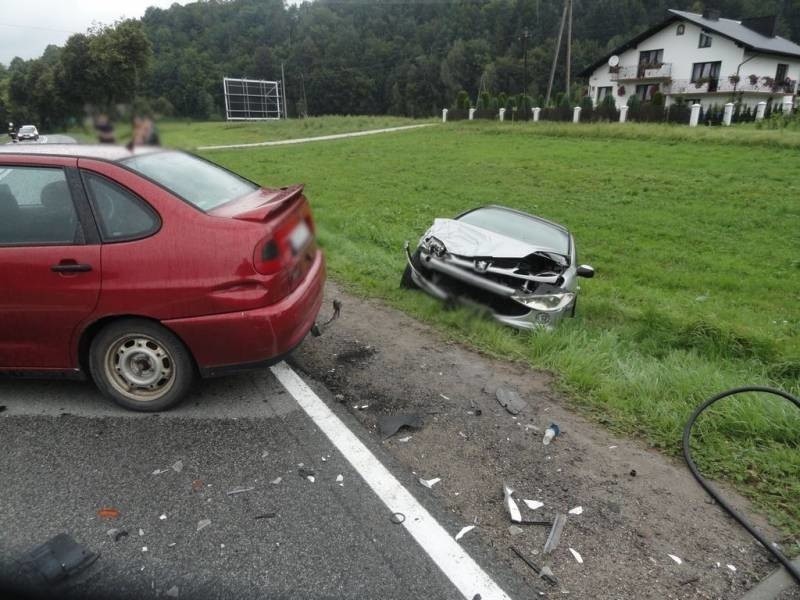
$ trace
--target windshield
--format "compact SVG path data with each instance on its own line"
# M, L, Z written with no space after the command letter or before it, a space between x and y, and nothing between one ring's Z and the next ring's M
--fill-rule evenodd
M149 178L204 211L209 211L227 202L258 190L258 186L216 165L186 153L173 151L151 153L124 159L123 164L135 171Z
M23 126L20 130L20 132L25 133L31 133L34 131L35 127L31 126Z
M488 207L472 211L458 218L459 221L497 233L538 247L549 249L564 255L569 255L569 234L561 229L538 219L500 208Z

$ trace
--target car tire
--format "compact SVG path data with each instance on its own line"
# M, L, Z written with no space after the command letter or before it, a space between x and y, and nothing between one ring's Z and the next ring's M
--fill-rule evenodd
M407 264L400 281L400 287L404 289L417 289L420 287L413 281L411 266ZM420 253L418 248L411 256L411 261L417 269L419 268L420 262Z
M129 410L151 412L167 410L180 402L190 389L195 377L194 363L188 350L174 334L162 326L142 319L123 319L107 325L96 335L90 346L89 361L91 375L98 389L115 403Z

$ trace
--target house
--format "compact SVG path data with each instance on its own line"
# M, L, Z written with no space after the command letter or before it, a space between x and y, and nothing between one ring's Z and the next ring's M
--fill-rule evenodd
M666 105L681 101L701 104L705 107L734 101L753 107L763 100L783 104L785 96L797 95L797 81L800 77L800 45L775 35L777 17L765 17L737 20L721 18L717 11L706 10L702 15L678 10L669 10L669 17L661 23L640 34L597 61L582 72L582 76L589 78L589 93L596 105L606 96L613 95L618 108L626 104L632 95L637 95L643 101L650 100L657 91L664 95Z

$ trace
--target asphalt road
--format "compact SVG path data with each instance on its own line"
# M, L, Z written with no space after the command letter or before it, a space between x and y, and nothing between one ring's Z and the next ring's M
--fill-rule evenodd
M23 146L29 144L69 144L76 143L76 140L70 136L57 134L47 135L41 134L38 141L27 141L18 142L19 145ZM14 144L15 142L9 140L6 144Z
M0 582L19 582L19 560L31 549L63 531L102 556L88 570L55 590L69 597L157 598L175 596L197 598L458 598L463 597L402 527L391 523L389 511L268 370L203 382L191 398L177 409L160 415L143 415L119 410L104 400L90 384L78 382L0 380L0 437L3 449L0 460ZM458 531L461 525L428 498L411 474L398 469L350 416L338 410L341 419L450 532ZM475 535L461 543L486 568L489 554ZM96 512L106 506L120 511L117 519L103 520ZM129 532L116 542L107 533L112 528ZM314 483L299 473L300 467L315 471ZM232 496L227 493L238 488L255 488ZM329 397L326 390L314 385L321 398ZM198 532L198 524L205 519L211 523Z

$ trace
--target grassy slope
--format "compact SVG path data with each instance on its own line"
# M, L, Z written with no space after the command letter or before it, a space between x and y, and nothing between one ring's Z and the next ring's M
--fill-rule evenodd
M681 428L691 409L703 399L730 386L770 383L800 393L800 238L800 207L792 181L800 166L797 152L773 147L745 147L741 131L730 146L699 139L682 140L685 131L636 125L637 142L614 126L577 128L463 124L368 138L253 151L212 152L209 157L270 186L305 180L333 276L356 290L382 298L482 350L556 371L575 402L611 428L640 435L671 454L678 453ZM463 311L445 312L437 302L418 293L400 291L397 284L403 267L402 242L417 239L436 216L446 216L485 203L501 203L533 212L570 226L576 237L582 261L597 267L597 278L584 282L577 317L555 331L521 335ZM734 482L791 533L800 534L800 415L779 403L744 398L730 402L698 425L703 439L702 466L708 472ZM757 138L768 132L749 132Z

